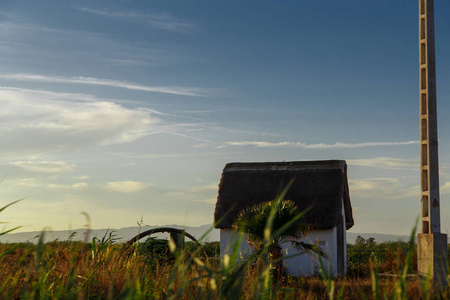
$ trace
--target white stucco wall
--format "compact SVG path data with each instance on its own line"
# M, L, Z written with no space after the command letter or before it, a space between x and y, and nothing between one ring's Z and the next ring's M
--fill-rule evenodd
M337 272L338 261L337 252L338 254L337 243L337 227L329 230L317 230L309 232L308 235L301 241L311 244L318 244L321 249L327 254L328 259L322 258L323 267L327 270L330 265L334 275L339 275ZM293 275L307 275L318 274L319 268L319 257L315 254L304 254L298 255L299 251L293 248L289 242L282 245L284 257L289 257L284 261L287 271ZM220 229L220 253L221 257L230 253L237 235L234 230L230 228L231 229ZM344 207L342 213L344 217L343 223L344 241L344 274L347 270L347 256L345 218ZM242 257L252 251L245 238L240 245L240 251Z
M303 254L298 256L295 254L299 254L298 250L291 247L290 243L286 243L282 245L283 250L282 254L286 257L295 255L294 257L288 258L284 262L288 272L293 275L310 275L319 270L319 261L316 255ZM331 262L332 270L337 270L337 264L336 233L336 228L329 230L314 231L309 233L307 238L302 239L303 242L313 244L317 242L322 250L326 253ZM222 258L226 254L230 254L237 235L233 229L221 229L220 234L221 247L220 252ZM245 238L240 245L240 253L243 257L251 251L252 251ZM322 259L324 267L328 270L328 260Z
M306 238L302 239L302 241L310 244L318 244L321 249L327 254L328 260L322 257L322 262L325 269L328 270L329 263L331 263L332 270L336 270L337 266L336 235L336 228L329 230L318 230L310 232ZM307 275L318 274L320 264L318 255L314 254L303 254L285 260L285 266L290 274L295 275ZM292 249L291 244L285 243L283 251L284 255L287 257L300 253L297 249Z
M345 214L344 203L342 203L342 210L343 222L342 227L343 225L344 239L344 274L347 274L347 241L346 230L347 232L346 223L346 219Z
M220 232L220 254L221 258L226 254L230 254L233 250L233 248L237 239L237 236L236 232L232 229L221 229ZM242 241L240 245L240 256L244 257L245 256L253 251L252 247L249 246L246 237L244 236Z

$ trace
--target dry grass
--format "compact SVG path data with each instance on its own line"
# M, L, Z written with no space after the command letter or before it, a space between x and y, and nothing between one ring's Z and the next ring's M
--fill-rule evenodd
M240 241L239 237L230 253L221 260L209 259L200 248L187 245L185 249L169 252L166 244L152 240L140 245L128 246L121 244L115 244L112 234L100 240L95 238L89 243L67 241L43 243L43 233L37 245L29 243L11 244L0 244L0 299L203 299L381 299L450 299L449 290L433 290L430 286L428 278L422 279L408 275L408 271L415 271L415 247L414 240L404 243L386 243L378 245L372 243L349 247L348 258L348 278L334 278L321 269L321 277L285 277L274 283L272 263L268 261L270 243L274 239L269 220L265 230L267 234L260 254L245 260L239 258ZM218 245L205 245L210 249L206 252L209 256L217 254ZM380 276L379 271L392 276ZM415 236L414 229L411 236Z
M330 297L327 280L332 280L334 287L332 295L336 298L349 299L373 299L373 282L370 276L332 279L317 277L289 277L262 290L265 266L261 260L254 264L247 263L242 270L238 271L238 264L227 268L216 260L206 260L198 255L197 260L179 255L178 258L164 257L153 260L135 247L127 248L120 244L115 245L107 241L87 244L79 242L55 242L44 244L0 244L0 253L4 254L0 261L0 298L5 299L33 298L38 299L158 299L231 298L231 286L226 291L224 285L237 282L242 284L238 289L238 298L246 299L263 298L286 299L326 299ZM401 278L393 276L379 276L378 293L382 298L399 299L397 291ZM415 277L408 277L405 282L406 290L404 299L423 299L423 292L420 280ZM438 297L448 298L446 294L429 294L431 298ZM343 285L343 295L338 295Z

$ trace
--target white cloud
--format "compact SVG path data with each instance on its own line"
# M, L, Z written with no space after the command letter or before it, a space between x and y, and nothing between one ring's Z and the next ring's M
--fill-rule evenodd
M192 192L196 193L201 192L209 192L213 191L217 192L218 188L218 184L216 183L211 183L211 184L200 186L190 188L189 191Z
M106 101L99 101L87 102L83 100L76 101L76 95L71 94L49 95L38 91L4 88L0 87L0 103L2 107L0 114L0 138L2 142L1 154L9 153L14 155L23 154L34 154L63 152L86 148L93 146L120 143L133 141L152 132L153 127L161 121L151 115L152 111L144 109L129 109L115 103Z
M36 178L21 178L23 179L18 179L16 182L16 184L20 186L31 187L38 187L42 185Z
M69 185L52 184L48 184L47 186L48 188L57 189L78 189L86 187L88 184L84 182L79 182Z
M204 148L210 146L210 144L202 143L201 144L197 144L191 147L196 148Z
M197 27L194 23L174 17L167 13L161 14L145 14L129 12L116 12L101 10L86 8L80 8L80 10L88 12L94 14L106 17L115 18L137 20L146 23L153 27L154 27L168 31L177 32L187 32L192 30Z
M217 198L208 198L210 199L198 200L194 201L196 202L203 203L211 205L215 205L217 201Z
M405 176L400 178L380 178L358 179L349 180L349 186L350 194L352 199L371 199L377 201L391 199L399 199L413 197L419 198L420 194L419 190L419 186L412 185Z
M449 194L450 192L450 182L445 182L444 184L440 186L440 193L443 194Z
M376 157L378 158L364 159L351 159L347 160L347 164L355 166L363 166L379 168L390 169L400 169L417 170L418 172L419 166L419 161L417 160L406 159L402 159L386 157Z
M141 191L147 188L153 184L149 183L145 183L134 181L122 181L120 182L108 182L106 186L107 189L117 192L126 193L133 193Z
M226 153L215 152L205 153L180 153L170 154L162 153L150 154L146 153L142 154L140 153L126 152L115 152L113 153L108 153L108 156L109 155L131 159L163 159L168 158L166 159L179 158L192 158L199 157L203 159L206 157L219 156L226 156L230 154Z
M239 142L227 142L226 144L230 146L253 146L261 148L272 147L289 147L320 150L325 149L339 149L360 148L364 147L387 146L400 146L405 145L418 144L418 141L396 142L377 142L355 143L345 143L337 142L333 144L327 144L323 143L315 144L310 144L299 142L277 142L251 141L241 141Z
M138 67L147 66L151 66L154 64L145 61L139 60L123 59L105 58L106 61L110 62L114 65L122 67Z
M67 59L67 54L71 57L70 61L85 61L88 65L93 63L99 68L103 67L114 68L120 73L124 67L135 65L144 66L160 66L166 63L173 63L177 61L183 61L187 59L186 53L181 53L153 43L126 43L114 36L97 31L91 32L74 28L47 28L35 23L16 23L2 22L0 17L0 33L2 37L0 41L0 49L4 53L12 53L13 59L21 59L22 64L31 63L35 60L39 60L39 64L49 60L49 65L56 62L64 63ZM92 49L101 49L101 51L92 51Z
M389 189L399 181L395 178L372 178L370 179L357 179L349 180L349 184L350 192L353 197L362 198L368 198L374 195L377 191L380 195L388 189Z
M113 80L88 77L72 77L50 76L31 74L0 74L0 79L37 82L53 83L74 84L80 84L104 86L149 92L154 92L171 94L189 96L207 96L214 90L195 87L165 86L154 87L135 84L124 81Z
M77 188L82 188L88 185L87 183L83 182L78 182L74 184L73 183L72 187Z
M90 102L99 102L104 100L96 97L92 95L80 93L74 93L56 92L44 90L29 89L21 88L1 86L0 89L1 91L20 94L26 95L30 97L35 97L39 99L54 100L62 99L69 100L74 100L77 102L83 101Z
M8 163L19 167L28 171L44 173L59 173L64 172L71 171L75 168L76 164L69 164L65 162L59 161L16 161Z

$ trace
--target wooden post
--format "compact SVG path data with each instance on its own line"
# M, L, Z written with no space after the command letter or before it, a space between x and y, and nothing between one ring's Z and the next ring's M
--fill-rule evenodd
M184 243L185 232L183 229L181 233L174 232L170 232L170 239L174 241L176 248L177 249L184 248L185 242Z
M434 0L419 0L419 39L420 61L420 143L421 201L421 232L418 237L418 273L424 276L430 272L435 282L443 285L447 285L447 268L446 264L447 252L447 235L441 233L440 222L439 168L438 159L438 142L437 123L436 88L435 42L434 21Z

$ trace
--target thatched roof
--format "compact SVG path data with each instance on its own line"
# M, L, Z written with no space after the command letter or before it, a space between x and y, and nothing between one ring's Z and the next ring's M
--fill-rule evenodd
M292 179L293 183L284 198L294 201L300 211L310 208L304 217L305 222L317 229L330 229L336 226L339 222L342 209L342 201L343 199L346 221L346 228L350 229L354 224L348 188L346 161L332 160L328 161L306 161L284 162L242 163L228 163L224 168L219 186L218 196L215 209L215 228L231 228L239 212L244 208L274 199Z

